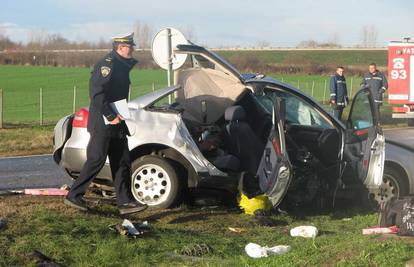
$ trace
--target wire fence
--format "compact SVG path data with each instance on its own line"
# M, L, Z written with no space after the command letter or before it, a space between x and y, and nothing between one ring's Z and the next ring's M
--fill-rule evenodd
M61 88L57 90L56 88L32 88L24 91L24 94L20 91L5 90L0 88L0 128L20 126L31 126L38 125L42 126L55 124L60 119L64 116L71 114L83 107L89 107L89 90L87 88L74 85L70 88ZM135 86L130 88L129 98L133 99L143 94L163 88L165 84L154 83L144 88Z
M24 91L24 93L20 90L17 91L7 90L0 88L0 128L28 125L38 125L42 126L55 124L62 117L73 113L81 108L89 106L89 91L86 85L82 84L64 88L45 87L33 88ZM329 88L329 77L321 77L321 79L298 79L278 77L280 81L290 84L312 97L325 107L328 108L330 95ZM133 99L146 93L160 89L166 86L165 83L148 83L144 86L131 86L130 93L129 99ZM348 89L348 94L351 99L359 88L359 84L356 78L352 77L347 81Z

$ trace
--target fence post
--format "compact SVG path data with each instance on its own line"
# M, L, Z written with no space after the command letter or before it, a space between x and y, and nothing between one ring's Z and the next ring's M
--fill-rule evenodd
M300 89L300 84L298 79L297 84L297 88Z
M312 81L311 94L312 98L314 95L314 87L315 83L316 82Z
M76 111L76 84L73 89L73 113L77 112Z
M43 95L42 88L40 88L39 95L39 109L40 115L39 113L40 117L40 126L43 126Z
M353 77L351 77L351 82L350 91L350 95L349 95L352 100L353 98L353 94L352 96L353 90Z
M324 81L324 87L323 100L323 104L325 104L326 96L327 82L326 78Z
M4 90L0 89L0 129L4 128L3 127L3 91Z
M155 90L155 86L153 82L152 84L152 90L154 93Z

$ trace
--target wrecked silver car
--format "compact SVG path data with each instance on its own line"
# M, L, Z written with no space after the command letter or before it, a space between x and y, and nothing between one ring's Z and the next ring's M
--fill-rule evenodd
M363 184L371 191L376 191L382 182L384 159L384 139L377 117L372 96L368 90L361 90L355 95L346 125L336 119L314 100L288 84L258 75L244 75L215 53L196 45L177 45L173 53L189 55L189 62L175 73L175 85L139 97L128 102L131 118L127 122L131 135L128 139L132 163L132 192L136 200L156 208L167 208L177 203L185 193L201 188L237 193L239 189L249 196L266 194L275 207L286 197L297 204L334 199L337 192L351 188L356 184ZM54 144L54 159L71 176L76 179L86 159L86 147L90 138L86 129L88 111L85 107L73 114L62 118L55 127ZM111 186L111 172L108 161L94 182ZM172 96L171 105L165 100Z

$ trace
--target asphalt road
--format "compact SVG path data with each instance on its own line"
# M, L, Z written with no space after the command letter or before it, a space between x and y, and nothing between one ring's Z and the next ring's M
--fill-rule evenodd
M15 157L5 158L0 158L0 191L5 190L29 188L59 187L65 184L71 185L72 181L70 177L54 162L51 155L40 155L36 156Z
M0 158L0 191L5 190L29 188L59 187L64 184L71 185L72 181L70 177L54 162L51 155L40 155L36 156L15 157L5 158ZM385 132L386 139L392 140L403 143L414 148L414 128L400 128L396 129L386 129Z
M388 129L385 129L384 132L386 140L391 140L395 142L403 144L412 148L414 148L414 128L392 128Z

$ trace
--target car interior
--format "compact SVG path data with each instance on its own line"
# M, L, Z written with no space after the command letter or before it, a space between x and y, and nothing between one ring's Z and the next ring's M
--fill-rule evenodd
M256 174L262 155L272 127L272 114L275 98L282 98L286 104L285 131L287 152L294 171L294 177L290 189L300 188L307 190L309 194L304 194L302 189L298 202L305 201L313 197L320 186L322 180L328 180L332 183L336 183L339 175L339 153L341 145L341 138L339 130L333 125L330 119L300 96L279 88L253 88L248 88L238 80L218 69L211 62L207 67L198 65L194 67L176 71L175 76L176 83L181 85L181 89L176 92L176 102L171 105L182 111L182 118L193 138L206 158L219 169L230 174L245 172Z

